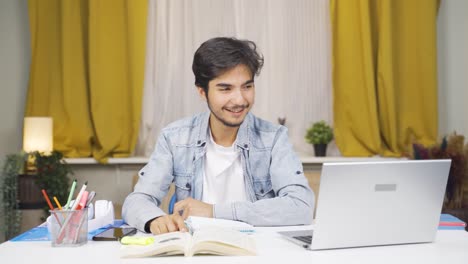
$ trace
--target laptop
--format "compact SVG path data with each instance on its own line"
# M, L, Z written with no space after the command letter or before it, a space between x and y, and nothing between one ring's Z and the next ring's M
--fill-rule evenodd
M314 230L300 231L278 232L284 237L308 249L314 250L359 247L430 242L434 241L438 225L450 168L451 160L405 160L401 161L329 163L323 163L314 228Z

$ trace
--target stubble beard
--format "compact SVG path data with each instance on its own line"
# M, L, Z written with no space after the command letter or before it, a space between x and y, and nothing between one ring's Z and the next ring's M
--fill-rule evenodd
M210 111L217 120L221 122L225 126L234 128L236 127L240 127L243 122L244 122L245 118L241 121L238 123L233 123L229 122L216 114L216 112L212 109L209 101L207 97L207 104ZM244 110L249 108L249 104L245 105L231 107L234 109L243 108ZM224 108L221 109L224 110Z

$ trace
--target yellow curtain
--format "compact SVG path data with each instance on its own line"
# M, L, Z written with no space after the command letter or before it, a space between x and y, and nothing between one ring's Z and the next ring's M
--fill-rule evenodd
M379 154L385 156L400 156L414 140L427 146L436 142L438 126L436 50L436 19L439 1L435 0L363 0L349 1L331 0L332 48L334 108L334 128L336 144L344 156L369 156Z
M62 152L68 157L92 157L101 162L106 162L107 157L117 157L130 156L136 143L140 118L144 68L144 60L147 6L147 0L81 0L73 1L51 0L29 0L29 9L32 57L25 116L52 116L54 120L54 149Z

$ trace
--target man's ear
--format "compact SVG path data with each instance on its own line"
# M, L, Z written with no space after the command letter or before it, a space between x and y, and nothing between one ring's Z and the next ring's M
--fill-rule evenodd
M207 99L205 91L202 87L197 86L197 88L200 98L201 98L206 101L206 97Z

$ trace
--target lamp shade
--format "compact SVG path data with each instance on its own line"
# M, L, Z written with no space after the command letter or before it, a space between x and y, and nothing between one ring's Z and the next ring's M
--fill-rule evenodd
M53 119L50 117L25 117L24 119L23 150L26 152L32 152L37 151L47 153L51 153L53 149Z

